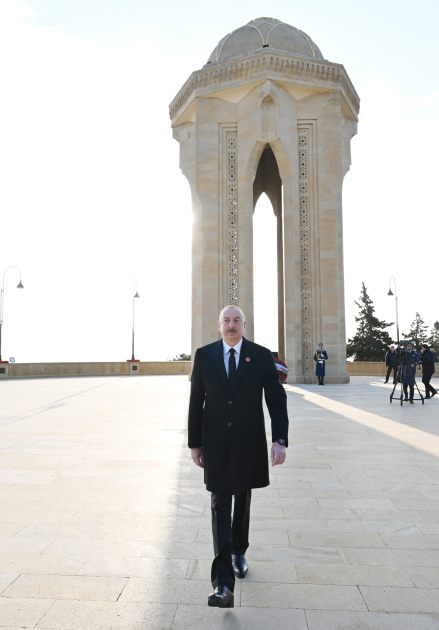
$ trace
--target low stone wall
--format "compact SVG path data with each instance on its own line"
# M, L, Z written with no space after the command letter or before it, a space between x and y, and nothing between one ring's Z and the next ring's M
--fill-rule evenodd
M0 378L60 377L65 376L145 375L191 375L191 361L171 361L141 362L111 362L33 363L5 363L1 364ZM370 376L384 376L386 372L385 362L347 362L347 371L349 375ZM436 371L435 376L439 376L439 364L435 364ZM330 376L326 380L330 384ZM422 374L418 370L416 375Z
M352 375L371 376L378 376L385 375L387 370L385 362L347 362L347 368L348 374ZM436 371L435 376L439 376L439 364L435 363L435 369ZM421 375L421 371L417 370L416 375Z
M189 375L191 370L191 361L181 361L145 362L88 362L56 363L10 363L1 365L5 370L0 373L0 378L58 377L67 376L93 376L118 375Z

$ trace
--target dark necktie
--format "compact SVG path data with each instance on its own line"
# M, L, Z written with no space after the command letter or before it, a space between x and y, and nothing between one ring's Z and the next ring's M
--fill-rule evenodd
M229 362L228 379L231 386L233 385L236 375L236 368L235 351L234 347L229 350Z

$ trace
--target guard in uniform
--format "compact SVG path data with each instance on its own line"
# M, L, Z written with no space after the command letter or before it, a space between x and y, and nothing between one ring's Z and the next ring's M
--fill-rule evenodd
M314 360L316 363L316 375L319 380L319 385L324 385L325 367L325 363L327 359L328 361L328 356L326 351L323 347L323 343L319 343L319 347L316 351L314 355Z
M409 343L407 345L407 363L403 370L403 388L405 397L405 401L409 401L413 405L415 374L417 365L419 361L419 357L418 353L414 351L413 344ZM410 400L408 397L408 388L410 391Z

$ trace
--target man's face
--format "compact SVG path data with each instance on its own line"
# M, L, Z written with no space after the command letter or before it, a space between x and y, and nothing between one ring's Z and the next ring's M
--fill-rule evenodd
M238 309L230 308L224 311L218 324L218 329L222 336L224 341L229 345L234 345L239 342L243 335L245 329L246 323L243 319L241 312Z
M412 344L408 344L407 346L407 350L410 351L413 349L413 345Z
M392 351L390 352L394 352L395 350L394 346L391 346L390 350Z
M323 344L319 344L319 349L322 350L323 350Z

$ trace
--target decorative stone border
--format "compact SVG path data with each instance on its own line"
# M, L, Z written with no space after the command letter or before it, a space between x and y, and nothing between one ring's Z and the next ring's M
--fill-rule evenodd
M257 52L248 58L239 57L223 62L216 62L192 73L169 106L169 111L172 122L176 119L181 110L187 106L194 96L196 91L207 92L218 86L222 89L234 88L234 83L242 85L243 80L249 82L259 80L263 74L270 73L269 78L287 80L300 81L320 87L328 87L341 90L357 118L360 107L360 99L343 65L324 61L320 62L297 56L265 49L262 53Z

